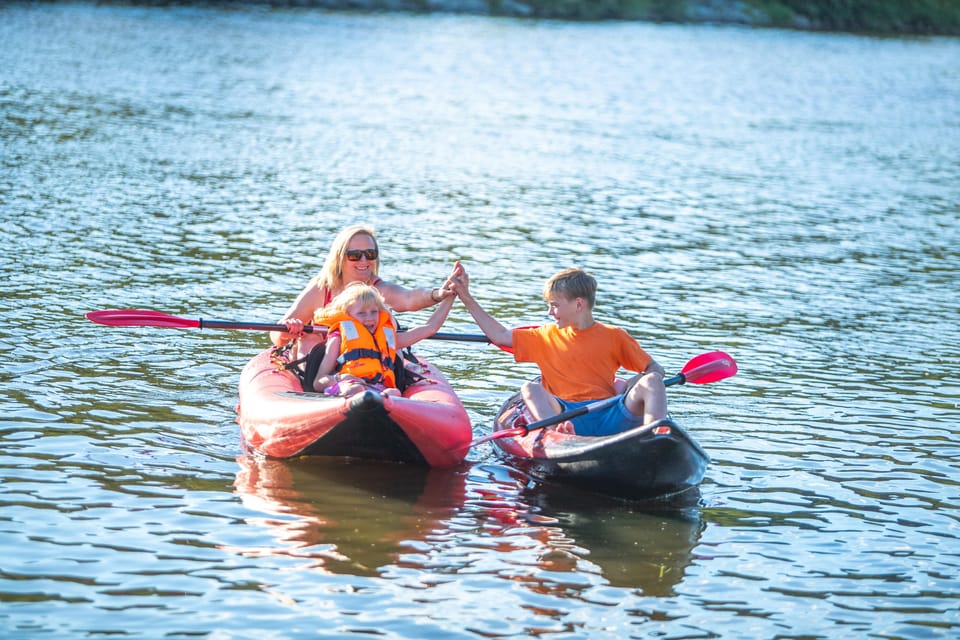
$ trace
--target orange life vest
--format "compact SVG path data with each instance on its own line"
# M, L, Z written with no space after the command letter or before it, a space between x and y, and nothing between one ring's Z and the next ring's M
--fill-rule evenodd
M377 327L372 334L365 326L346 314L339 314L324 318L322 324L327 325L331 331L336 330L340 333L340 354L337 360L337 372L345 374L349 374L375 384L381 384L388 388L397 388L394 366L397 358L396 339L396 330L393 318L387 311L380 311Z

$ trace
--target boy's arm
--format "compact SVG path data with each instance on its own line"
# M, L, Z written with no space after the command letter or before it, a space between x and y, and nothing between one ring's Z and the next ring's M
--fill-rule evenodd
M425 324L408 330L397 333L396 341L398 350L408 347L418 342L435 334L440 328L445 321L452 307L456 297L451 295L443 299Z
M654 372L659 373L661 377L665 377L666 373L665 369L651 357L650 362L641 374L642 375Z
M465 282L459 282L455 288L459 297L483 333L496 345L504 347L512 347L512 330L506 328L499 322L487 313L471 295Z
M650 373L659 373L662 380L667 375L664 368L652 358L651 359L647 366L644 370L626 381L622 388L618 386L617 389L617 393L621 394L625 393L644 376Z

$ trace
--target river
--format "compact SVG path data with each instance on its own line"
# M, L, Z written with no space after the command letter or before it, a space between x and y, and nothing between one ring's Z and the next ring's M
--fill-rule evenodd
M4 637L309 638L946 638L960 634L960 462L960 328L960 39L882 38L726 26L556 22L463 16L343 13L298 9L97 6L83 2L0 6L0 382L0 631ZM234 411L239 370L268 340L256 332L103 327L82 317L95 308L147 308L192 318L273 322L319 266L335 231L350 222L369 222L380 235L384 277L409 286L435 286L462 259L476 297L508 326L545 321L541 283L562 266L583 265L599 279L597 319L625 327L672 373L698 352L724 349L740 363L738 376L713 384L670 388L670 410L713 458L698 493L679 505L640 506L536 484L479 445L458 470L430 471L394 465L257 461L242 452ZM534 371L487 345L427 340L416 350L440 366L461 394L478 437L489 433L498 405ZM457 305L444 331L476 333L467 312Z

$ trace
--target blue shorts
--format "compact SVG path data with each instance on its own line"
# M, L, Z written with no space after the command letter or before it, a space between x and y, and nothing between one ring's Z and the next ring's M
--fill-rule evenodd
M605 436L619 433L643 424L643 416L634 415L625 407L625 396L611 406L590 412L573 419L572 423L576 434L583 436ZM597 402L597 400L570 402L557 398L564 412Z

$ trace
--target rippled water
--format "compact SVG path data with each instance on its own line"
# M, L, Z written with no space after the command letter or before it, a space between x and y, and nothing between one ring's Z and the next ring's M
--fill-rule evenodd
M958 472L960 197L960 40L889 39L702 26L560 23L461 17L339 14L301 11L118 8L60 4L0 7L0 351L0 501L0 629L5 637L329 637L360 634L400 637L932 638L959 633ZM85 310L133 306L210 319L273 321L318 266L334 232L349 221L368 221L380 231L387 278L410 285L439 283L456 258L467 264L475 294L508 325L544 320L540 284L557 268L579 263L600 277L599 319L624 325L671 371L699 352L723 348L739 360L739 376L713 385L671 389L671 410L713 457L698 496L656 510L534 485L480 446L461 470L433 472L391 465L253 461L243 456L233 415L239 369L267 340L250 332L106 328L83 320ZM479 436L488 432L498 404L533 371L488 346L426 341L419 347L460 389ZM456 308L445 331L476 332L463 308Z

